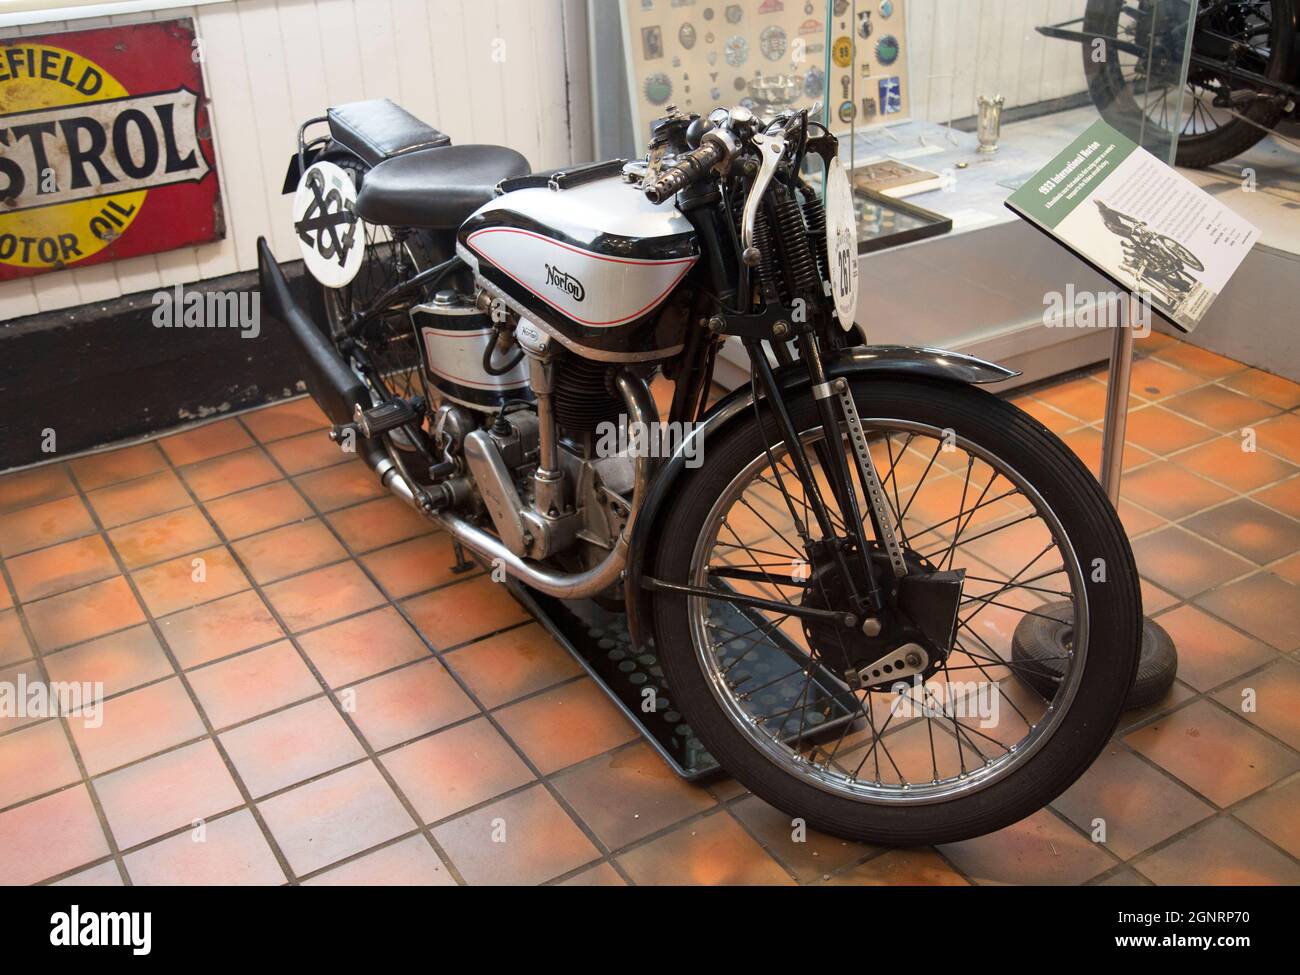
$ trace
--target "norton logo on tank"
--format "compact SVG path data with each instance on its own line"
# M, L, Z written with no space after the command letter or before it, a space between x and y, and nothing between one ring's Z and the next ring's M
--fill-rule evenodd
M201 68L192 20L169 21L0 40L0 280L159 252L225 237Z

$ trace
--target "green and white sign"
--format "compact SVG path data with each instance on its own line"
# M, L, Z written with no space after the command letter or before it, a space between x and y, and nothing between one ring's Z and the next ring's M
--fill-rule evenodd
M1008 199L1005 205L1045 231L1128 290L1144 296L1153 306L1186 332L1195 327L1259 238L1259 230L1216 199L1103 121L1098 121Z

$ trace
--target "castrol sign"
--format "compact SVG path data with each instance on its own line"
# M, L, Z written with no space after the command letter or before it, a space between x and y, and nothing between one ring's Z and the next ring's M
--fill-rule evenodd
M0 280L89 265L221 239L224 225L202 74L201 51L190 19L175 20L0 40Z

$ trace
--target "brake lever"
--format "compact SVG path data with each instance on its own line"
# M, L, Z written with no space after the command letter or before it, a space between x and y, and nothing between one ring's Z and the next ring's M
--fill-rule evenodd
M787 142L783 136L770 137L755 133L749 140L760 152L760 167L745 203L742 225L742 259L747 266L757 266L761 259L761 255L753 244L758 208L767 189L770 184L783 157Z

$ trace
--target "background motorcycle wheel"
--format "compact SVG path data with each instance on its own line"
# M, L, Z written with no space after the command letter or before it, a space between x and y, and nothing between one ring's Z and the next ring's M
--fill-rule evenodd
M958 445L998 461L1038 496L1031 508L1052 513L1043 521L1053 542L1060 533L1069 544L1070 595L1087 624L1075 643L1067 690L1048 707L1033 689L999 683L1004 712L1033 696L1045 716L1024 718L1028 736L993 769L938 770L933 783L899 773L899 785L886 785L878 757L874 782L863 781L862 765L848 778L833 772L834 751L821 766L817 749L802 755L764 730L772 726L742 710L730 682L749 688L727 653L700 645L714 639L709 615L721 601L656 594L653 618L658 653L675 705L722 767L760 797L787 813L833 835L875 843L906 845L951 842L995 831L1037 811L1071 785L1096 758L1117 725L1138 664L1142 617L1136 567L1122 526L1094 477L1060 440L1034 419L999 398L972 387L894 377L853 381L852 388L867 436L896 428L933 430L937 440L954 431ZM687 472L659 535L662 540L651 565L656 579L710 585L697 548L719 534L718 523L741 524L724 504L738 480L767 462L757 418L750 412L706 440L702 467ZM806 390L789 399L790 414L802 437L820 436L815 403ZM863 714L888 703L892 695L874 692L861 697ZM993 651L1012 675L1009 622L1004 650ZM879 471L890 495L890 463ZM765 425L771 438L776 425L765 409ZM1038 592L1050 594L1053 583L1042 581ZM961 756L962 730L952 735ZM758 551L777 551L771 541ZM1027 600L1051 598L1025 593Z
M1270 100L1252 100L1237 110L1242 119L1212 107L1213 87L1222 80L1193 66L1184 90L1181 117L1176 120L1179 135L1175 164L1192 168L1206 168L1240 154L1261 140L1285 115L1284 107ZM1241 40L1260 51L1259 73L1275 81L1291 80L1296 72L1297 0L1230 0L1209 4L1203 2L1196 23ZM1160 114L1164 99L1147 100L1145 92L1135 94L1132 77L1135 60L1131 55L1109 56L1105 62L1093 62L1091 44L1084 43L1082 54L1091 97L1104 119L1135 141L1142 141L1144 126L1174 131L1169 116ZM1082 31L1098 35L1140 40L1140 19L1156 12L1169 17L1169 4L1154 5L1148 0L1088 0ZM1181 63L1182 49L1164 52L1170 63ZM1149 101L1146 111L1140 101Z

